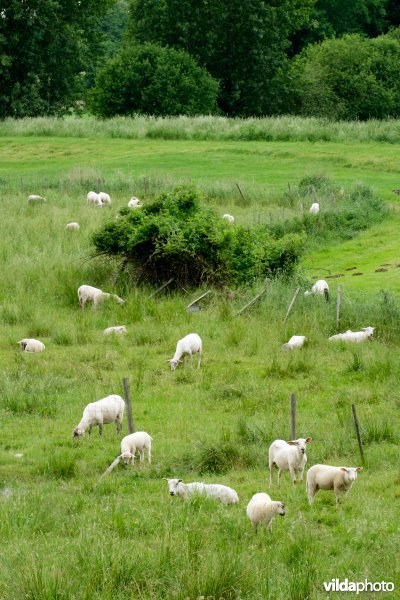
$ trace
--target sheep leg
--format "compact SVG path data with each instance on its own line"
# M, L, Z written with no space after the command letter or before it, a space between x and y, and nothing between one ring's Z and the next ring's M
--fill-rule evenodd
M144 449L143 449L139 450L140 459L139 457L140 463L143 463L144 461Z
M190 366L192 370L193 367L193 356L191 352L190 354Z
M278 488L280 488L281 482L282 469L278 468Z
M102 435L103 433L103 424L101 423L99 423L99 435Z
M303 478L304 466L303 468L298 470L298 478L301 483L303 480Z
M290 474L292 478L292 481L295 486L296 482L296 474L294 468L290 466L289 468Z
M148 464L151 464L151 448L148 448Z
M316 489L313 485L313 487L309 486L307 492L308 492L308 496L309 504L312 505L313 503L315 494L317 490Z
M268 528L271 533L272 533L272 519L271 519L268 524Z
M118 416L116 420L117 426L117 435L121 433L122 427L122 419L119 417Z
M270 477L269 484L271 488L273 484L272 474L273 476L273 463L271 463L269 465Z
M79 299L79 303L82 310L84 310L84 308L86 301L85 299L80 297Z
M92 425L90 425L89 428L88 432L89 434L90 435L92 431Z
M201 355L199 352L198 357L198 362L197 369L201 368L200 367L201 361Z
M340 489L335 487L334 492L335 490L336 507L337 510L339 506L339 499L340 493Z

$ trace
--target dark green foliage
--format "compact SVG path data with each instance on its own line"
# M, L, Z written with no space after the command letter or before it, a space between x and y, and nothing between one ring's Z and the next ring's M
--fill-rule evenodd
M301 254L304 236L292 232L275 240L262 226L249 228L237 226L232 227L211 210L203 207L201 194L194 189L181 187L168 194L163 194L154 202L134 211L123 209L118 220L108 223L92 237L98 253L121 256L123 263L133 265L137 278L152 283L160 283L174 276L175 285L198 285L205 282L217 285L227 284L236 285L251 283L259 277L291 272Z
M116 115L141 114L149 114L158 116L169 115L195 115L215 112L218 84L204 68L200 67L192 57L184 51L163 48L154 44L143 44L145 45L125 48L106 63L103 69L97 74L94 88L89 92L88 103L93 113L101 117L111 117Z

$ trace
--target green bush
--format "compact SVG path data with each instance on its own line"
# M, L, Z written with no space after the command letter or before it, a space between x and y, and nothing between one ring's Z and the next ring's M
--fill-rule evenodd
M194 58L184 51L161 47L154 44L143 45L124 48L120 53L108 61L102 70L97 74L94 88L88 93L88 108L96 115L102 117L111 117L116 115L149 114L157 116L174 115L191 115L208 114L216 111L216 100L218 92L218 84L205 69L197 64Z
M304 239L300 233L290 233L275 240L262 226L248 228L230 225L212 210L202 206L203 197L198 190L182 187L170 193L164 193L152 203L144 206L139 210L121 209L120 218L103 226L92 238L97 251L102 254L121 257L124 266L132 266L137 280L158 284L173 276L175 285L196 286L206 282L216 285L240 285L254 282L257 278L291 272L297 262L302 251Z

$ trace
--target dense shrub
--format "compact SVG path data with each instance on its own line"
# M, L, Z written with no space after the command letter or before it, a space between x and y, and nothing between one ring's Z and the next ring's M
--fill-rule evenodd
M302 250L304 240L302 234L292 233L275 239L261 226L248 228L237 226L232 227L212 210L202 206L202 196L196 189L181 187L170 193L162 194L158 199L139 210L122 209L119 220L108 223L94 235L93 241L98 253L122 257L124 264L133 266L136 278L152 283L159 283L173 276L177 285L198 285L204 282L220 285L226 284L239 285L253 282L259 277L290 272L297 262Z
M197 115L215 112L218 84L205 69L197 64L194 58L184 51L161 47L154 44L145 44L125 48L118 54L109 60L101 71L97 74L94 88L89 92L88 106L95 115L102 117L111 117L116 115L141 114L149 114L158 116L171 115Z

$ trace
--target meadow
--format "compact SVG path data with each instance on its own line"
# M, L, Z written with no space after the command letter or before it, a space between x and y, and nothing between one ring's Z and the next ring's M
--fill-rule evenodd
M398 512L399 376L398 346L400 341L399 269L397 196L390 191L399 185L398 145L379 141L277 141L125 139L85 132L84 137L22 133L17 123L0 137L0 254L2 281L0 292L0 499L1 521L0 598L41 600L142 599L317 600L329 597L322 584L334 578L394 582L398 591ZM262 281L239 291L213 290L197 313L188 313L185 306L204 290L177 290L149 298L152 290L117 277L117 262L94 257L90 236L135 194L147 200L179 183L191 181L200 187L218 213L231 212L241 224L272 223L299 213L301 205L288 206L288 182L293 190L301 177L322 173L344 187L360 181L371 185L391 206L387 219L348 241L309 246L296 277L289 281L272 281L259 303L239 317L236 313L265 285ZM361 465L350 405L356 403L365 453L364 467L346 501L335 511L333 494L321 491L310 508L303 483L293 486L285 473L281 489L268 487L268 446L276 438L290 439L290 393L296 392L298 407L297 436L314 438L308 450L308 464ZM154 439L152 466L120 467L108 476L100 477L120 451L114 425L107 426L101 439L96 430L79 441L71 436L86 404L112 393L123 394L122 377L129 377L136 429L148 431ZM170 497L162 477L173 477L223 483L238 490L240 504L225 507L203 497L186 502ZM287 515L274 521L272 534L261 529L255 536L245 512L247 501L258 490L286 503ZM173 355L176 341L192 330L202 335L205 356L200 370L181 368L172 373L165 361ZM363 345L330 344L326 338L336 332L336 285L344 288L340 330L376 326L375 340ZM320 277L341 272L345 277L330 280L332 302L300 295L285 326L282 320L297 284L304 288ZM125 297L124 307L108 301L96 311L79 309L76 290L84 282ZM112 195L113 206L101 209L86 206L86 193L99 185ZM22 354L16 342L24 337L36 337L47 345L43 354ZM307 335L308 343L301 351L284 353L280 347L294 334ZM129 329L125 337L103 337L103 328L122 323ZM26 201L30 192L45 195L49 203L31 207ZM77 220L81 231L65 231L65 223ZM346 269L355 266L365 274L356 278ZM384 273L374 270L389 263Z

